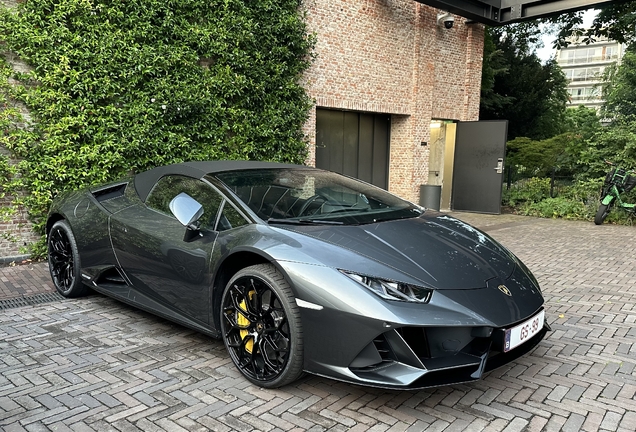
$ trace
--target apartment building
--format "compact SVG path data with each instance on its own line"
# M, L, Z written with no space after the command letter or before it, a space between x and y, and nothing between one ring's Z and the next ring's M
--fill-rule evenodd
M606 38L600 38L594 42L587 44L578 39L573 39L569 46L557 51L557 60L568 80L567 89L570 95L569 107L575 107L581 105L599 110L603 103L602 94L600 85L603 81L603 74L608 66L621 60L625 46L615 41L611 41Z

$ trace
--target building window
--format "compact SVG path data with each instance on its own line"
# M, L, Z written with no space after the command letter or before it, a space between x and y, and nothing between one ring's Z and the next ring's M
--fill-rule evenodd
M594 87L579 87L577 88L572 88L568 89L569 94L572 101L589 100L594 100L599 99L599 94L598 90Z
M604 60L614 60L617 58L618 52L617 47L609 46L608 47L604 47L605 52L604 56Z
M571 81L596 81L600 80L604 68L598 67L594 67L590 68L584 68L572 69L564 71L566 78Z
M561 51L560 59L562 63L571 64L578 64L589 63L607 60L615 59L617 54L616 47L611 47L603 46L605 47L583 48L573 48L575 49Z

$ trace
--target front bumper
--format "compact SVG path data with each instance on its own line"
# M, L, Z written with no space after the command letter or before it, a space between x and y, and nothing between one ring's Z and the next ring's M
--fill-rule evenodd
M388 388L415 389L454 384L479 380L485 373L511 362L533 350L551 329L545 322L544 327L530 339L521 345L507 352L503 351L503 337L504 329L490 329L483 327L464 328L406 327L389 330L380 334L359 353L347 368L327 366L330 372L318 374L349 382L377 387Z
M504 352L504 330L513 328L543 310L544 301L535 284L519 269L505 282L513 296L503 293L498 287L502 282L496 281L484 288L467 290L436 290L428 304L386 301L337 271L324 267L285 262L284 267L293 283L295 297L305 305L300 307L304 344L304 370L309 373L354 383L378 387L412 389L478 380L486 372L516 359L534 348L551 328L547 325L524 343L508 352ZM314 305L308 309L307 303Z

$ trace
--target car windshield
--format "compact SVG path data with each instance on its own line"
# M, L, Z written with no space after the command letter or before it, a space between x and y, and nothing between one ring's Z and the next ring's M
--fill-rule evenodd
M331 172L314 169L272 169L235 171L216 174L216 178L220 180L263 220L272 223L316 223L352 225L415 217L419 216L422 212L418 207L391 194L384 190L366 183Z

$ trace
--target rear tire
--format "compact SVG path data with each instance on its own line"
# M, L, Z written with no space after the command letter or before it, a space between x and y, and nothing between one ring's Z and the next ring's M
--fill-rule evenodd
M609 205L607 205L601 204L596 214L594 219L594 223L597 225L601 225L604 221L608 215L610 211L610 209Z
M73 233L68 223L64 220L60 220L53 225L47 237L48 258L49 270L55 287L59 293L65 297L77 297L85 295L89 289L81 282L81 268L79 254Z

